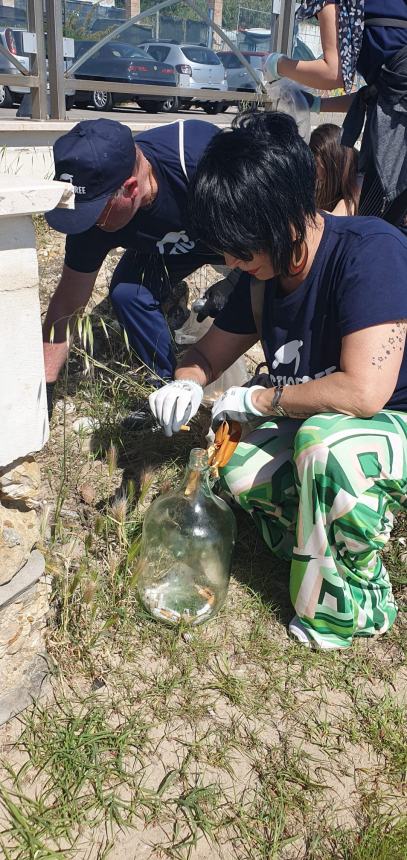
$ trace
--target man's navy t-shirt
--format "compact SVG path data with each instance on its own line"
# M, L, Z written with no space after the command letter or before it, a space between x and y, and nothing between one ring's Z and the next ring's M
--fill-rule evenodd
M140 209L126 227L113 233L104 231L95 226L81 234L67 236L66 244L65 263L73 270L86 273L98 270L110 250L118 247L135 250L146 254L157 253L166 256L180 254L184 256L204 251L203 246L190 237L188 230L187 203L188 185L195 172L198 162L213 136L220 131L212 123L196 120L188 120L183 123L184 137L185 175L180 156L179 122L173 123L137 134L134 139L153 168L158 184L158 195L151 205ZM208 260L213 256L208 250Z
M407 239L389 224L377 218L337 217L322 213L325 221L324 232L309 274L296 290L289 294L283 294L277 277L266 282L262 326L262 339L272 385L300 384L335 372L340 369L341 342L343 337L361 329L385 323L407 319ZM227 332L247 334L256 332L250 297L250 278L245 274L240 279L226 306L216 319L215 326ZM396 389L386 407L407 412L407 349L405 351ZM386 360L387 351L400 349L400 329L395 325L388 344L382 344L378 335L377 352Z

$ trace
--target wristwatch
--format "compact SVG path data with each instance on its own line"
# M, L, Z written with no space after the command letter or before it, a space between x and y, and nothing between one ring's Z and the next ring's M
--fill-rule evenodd
M288 417L288 414L280 403L283 391L286 386L280 385L276 386L272 402L272 409L271 414L280 417Z

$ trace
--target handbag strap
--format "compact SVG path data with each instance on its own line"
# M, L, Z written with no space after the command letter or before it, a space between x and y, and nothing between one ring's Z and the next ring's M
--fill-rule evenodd
M393 27L398 28L407 29L407 20L403 19L380 17L366 18L364 22L364 27Z
M265 281L258 280L254 277L251 277L250 282L250 291L252 312L258 335L260 341L262 341L262 323L265 288Z

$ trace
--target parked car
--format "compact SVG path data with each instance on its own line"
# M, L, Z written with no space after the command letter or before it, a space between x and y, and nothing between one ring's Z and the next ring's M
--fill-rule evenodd
M4 48L20 62L28 72L29 66L29 60L28 56L24 54L22 40L22 31L8 27L0 30L0 44ZM16 85L6 85L0 84L0 107L11 107L16 103L20 103L25 93L29 92L29 88ZM5 74L21 74L11 60L0 53L0 73Z
M233 51L222 51L217 53L225 69L228 89L245 92L257 92L259 88L247 70ZM265 84L265 79L263 73L263 66L265 59L270 53L267 51L250 51L242 50L243 55L255 72L261 83ZM297 39L293 54L293 59L300 60L306 60L315 59L313 53L305 43Z
M147 57L145 51L139 49L130 44L113 41L104 45L91 57L84 62L73 75L73 79L86 79L124 82L134 84L170 86L175 87L178 83L178 77L172 65ZM135 100L146 111L156 112L160 110L168 111L172 109L173 99L157 95L139 96L133 93L112 93L100 89L92 91L75 91L75 103L90 105L99 111L107 111L112 109L115 104L125 101ZM75 61L96 43L84 40L75 42Z
M225 69L228 89L245 92L255 92L258 88L255 82L236 54L231 51L221 51L218 55ZM242 51L243 56L254 70L261 83L265 83L265 79L262 72L264 59L269 55L265 52L260 52Z
M218 90L222 92L227 91L227 84L225 70L219 57L215 52L205 46L186 44L177 44L161 41L147 41L138 46L157 61L165 62L171 64L179 76L179 86L191 89L191 91ZM189 108L193 103L202 106L208 114L217 113L222 110L223 102L205 101L203 92L200 96L191 94L191 98L178 98L173 110L180 107Z
M12 55L22 64L25 69L29 70L29 55L24 53L23 44L23 34L25 31L8 27L0 31L0 44L6 49L10 56ZM16 85L4 85L0 84L0 107L11 107L15 104L20 104L24 95L30 93L30 88L19 85L16 81ZM0 54L0 73L18 75L20 72L10 59L2 54ZM73 89L66 92L66 105L68 109L72 107ZM67 67L68 61L64 58L64 66ZM48 60L46 60L47 70L48 72Z

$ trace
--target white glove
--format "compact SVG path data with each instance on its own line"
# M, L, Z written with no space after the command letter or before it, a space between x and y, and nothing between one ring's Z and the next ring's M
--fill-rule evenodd
M167 384L149 395L149 404L152 412L163 429L166 436L170 437L180 430L181 426L197 413L203 397L203 387L193 380L177 380Z
M250 388L234 386L226 390L215 402L212 409L212 426L214 430L224 421L229 419L234 420L240 423L245 423L251 420L255 416L267 418L252 405L252 393L257 390L267 390L262 386L257 385Z
M278 52L272 52L266 59L263 66L263 73L265 77L266 81L271 83L283 77L278 73L278 63L281 57L286 57L286 55Z

